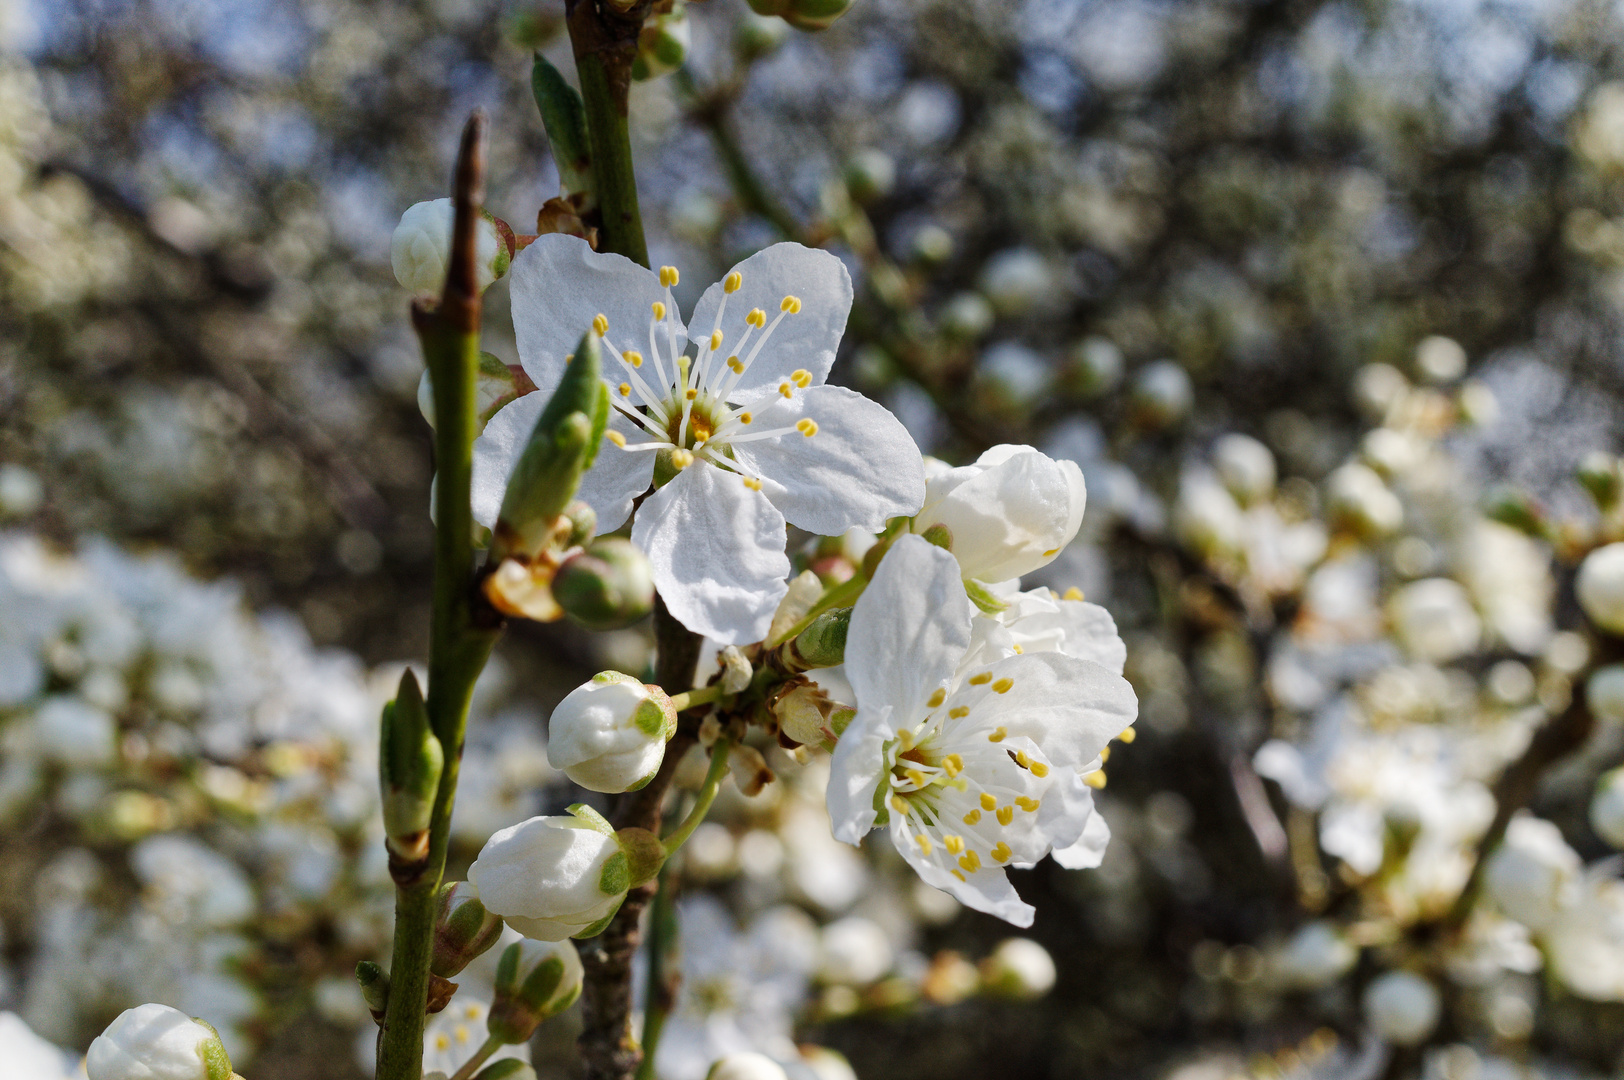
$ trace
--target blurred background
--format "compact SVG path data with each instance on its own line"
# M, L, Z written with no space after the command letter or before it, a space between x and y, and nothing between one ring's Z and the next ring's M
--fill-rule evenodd
M852 268L859 296L834 379L888 404L927 453L961 464L997 442L1029 442L1083 466L1090 494L1082 535L1030 584L1078 588L1116 617L1142 707L1138 738L1111 757L1099 801L1116 837L1100 870L1017 873L1041 950L1001 945L1012 929L920 886L887 850L858 853L828 839L819 764L791 767L759 798L731 795L690 847L682 873L682 990L659 1064L665 1080L695 1080L721 1051L821 1045L803 1064L815 1077L1475 1077L1616 1075L1624 1065L1624 907L1607 907L1585 950L1609 977L1586 977L1552 934L1486 902L1463 937L1437 934L1495 805L1488 789L1546 717L1563 714L1596 654L1571 596L1571 567L1597 541L1618 538L1616 447L1624 382L1624 9L1594 0L860 0L827 32L803 34L734 0L703 0L664 15L649 47L684 64L633 86L633 138L653 262L681 267L684 305L744 255L784 237L829 246ZM247 1076L318 1080L365 1076L372 1025L347 973L387 948L391 898L374 809L376 713L401 667L428 649L431 445L416 399L422 363L389 262L389 236L407 205L446 195L458 129L476 106L491 116L490 210L524 233L559 182L528 84L533 49L573 73L554 0L0 0L0 1004L54 1044L78 1052L123 1007L158 999L216 1021ZM492 830L573 800L544 757L548 709L592 671L647 664L647 628L602 635L531 623L511 630L480 692L455 825L462 868ZM1589 806L1597 776L1624 757L1618 724L1593 702L1603 732L1532 796L1580 861L1613 851ZM537 1037L542 1075L573 1076L571 1016ZM485 348L516 363L503 282L488 292ZM1381 1017L1388 999L1438 1016L1414 1038ZM1426 984L1378 1001L1370 989L1400 969ZM430 1038L468 1038L450 1013Z

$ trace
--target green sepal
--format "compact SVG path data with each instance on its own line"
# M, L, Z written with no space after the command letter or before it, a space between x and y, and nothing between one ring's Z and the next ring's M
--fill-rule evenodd
M499 358L488 352L481 352L475 387L477 426L482 432L484 426L496 412L518 398L521 392L519 380L513 369Z
M889 807L886 800L889 790L889 785L881 785L876 788L873 800L873 808L877 814L873 827L877 828L885 826L889 823Z
M395 700L384 706L380 736L380 784L386 835L391 838L407 838L428 829L444 763L443 748L431 729L425 703L414 673L409 668L403 672Z
M991 615L1004 611L1008 605L994 595L980 582L974 579L964 578L963 583L969 598L982 613Z
M649 830L629 826L618 831L616 837L627 860L630 888L638 887L654 879L659 873L667 856L664 844L656 834Z
M192 1018L194 1022L208 1030L212 1038L200 1045L199 1051L204 1063L206 1080L231 1080L234 1073L231 1063L216 1028L208 1022L199 1018Z
M615 836L615 829L602 814L585 803L576 803L568 806L566 812L580 821L587 827L594 831L606 836Z
M626 892L630 888L631 878L629 860L624 850L618 851L607 859L601 869L598 884L599 891L604 895L611 896Z
M597 936L605 930L618 912L623 901L623 896L620 901L616 902L605 916L596 922L571 935L572 939L582 940Z
M919 535L929 543L948 551L952 551L952 532L945 524L938 523L931 526Z
M844 663L844 653L852 611L850 607L828 611L818 616L794 640L795 653L808 669L831 667Z
M595 189L585 108L581 95L540 52L534 55L531 84L562 185L570 195L575 196L579 211L591 210L596 202Z

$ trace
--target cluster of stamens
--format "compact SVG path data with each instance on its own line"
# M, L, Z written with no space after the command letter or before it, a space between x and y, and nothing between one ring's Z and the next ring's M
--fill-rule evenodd
M701 458L739 475L748 488L761 491L762 479L728 452L729 446L797 433L809 439L818 432L817 422L803 417L791 425L763 429L753 427L757 418L749 409L735 408L731 401L743 377L761 353L781 321L801 311L801 299L787 294L770 324L765 311L755 307L745 315L746 330L724 359L722 322L729 297L742 287L742 275L736 270L724 278L722 298L709 336L700 341L695 358L678 351L672 289L680 280L677 269L665 265L658 274L666 299L652 303L647 356L635 349L618 349L608 338L611 328L605 315L597 315L593 323L607 354L621 366L621 380L613 385L610 403L649 436L648 441L631 443L619 432L610 430L606 436L625 451L669 451L669 463L679 471ZM785 400L811 385L812 373L800 368L779 384L777 391Z

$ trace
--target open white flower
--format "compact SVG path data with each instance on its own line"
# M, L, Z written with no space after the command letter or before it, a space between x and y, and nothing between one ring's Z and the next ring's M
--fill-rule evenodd
M1030 925L1035 910L1020 900L1002 867L1033 865L1052 849L1076 844L1093 815L1090 790L1078 772L1136 717L1137 701L1128 682L1098 663L1054 652L1016 654L991 663L962 665L972 644L972 609L953 556L921 539L905 535L893 546L853 611L845 666L859 710L836 745L827 796L835 838L855 844L877 824L887 824L896 848L925 881L971 906L1021 926Z
M786 521L816 534L838 535L855 526L878 532L889 517L916 512L925 497L923 459L903 426L885 408L845 388L824 385L853 300L849 274L834 255L789 243L776 244L739 264L703 295L693 314L697 355L685 355L689 338L671 291L679 276L671 266L654 273L618 255L595 253L577 237L548 233L517 255L510 273L514 321L521 364L539 389L496 413L475 445L473 508L476 519L489 526L496 518L507 478L581 335L593 326L603 335L606 378L616 412L594 466L583 478L577 496L594 507L601 532L618 528L653 481L662 484L639 508L631 537L649 556L657 589L671 611L688 628L726 645L760 641L787 586Z
M923 534L933 529L945 530L945 539L961 565L963 578L991 584L1017 578L1049 564L1075 536L1080 526L1087 498L1081 469L1073 461L1052 459L1029 446L1004 444L987 449L972 465L950 468L934 464L927 484L924 505L913 519L912 532Z

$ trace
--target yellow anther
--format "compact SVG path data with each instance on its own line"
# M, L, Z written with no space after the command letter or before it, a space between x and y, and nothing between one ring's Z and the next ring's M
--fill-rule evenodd
M1033 762L1030 767L1030 770L1035 777L1041 778L1045 778L1049 775L1050 767L1046 764L1042 762Z
M459 1025L454 1030L455 1041L460 1044L465 1044L469 1041L470 1033L466 1025Z
M996 799L991 793L983 792L980 797L980 804L982 808L988 811L993 811L996 807Z
M672 451L671 456L671 462L674 467L679 470L687 467L692 464L694 460L694 456L692 452L686 449L680 448Z
M659 273L660 284L664 287L669 288L676 286L680 280L680 276L679 272L675 267L669 266L661 266Z
M805 436L809 438L815 435L818 430L818 426L816 422L809 418L803 418L796 423L796 429Z
M1096 789L1101 789L1106 786L1106 775L1103 770L1097 770L1088 774L1083 777L1084 782L1089 786Z
M978 824L983 813L978 809L973 809L963 816L964 823L972 826Z
M625 360L634 368L640 368L643 363L643 357L639 352L628 350L622 354Z
M665 319L667 309L663 302L656 301L650 306L655 320L660 321Z
M690 388L684 391L685 400L692 401L697 398L697 388Z
M980 862L978 854L973 850L969 850L958 861L960 867L970 873L974 873L980 869Z
M606 335L609 327L608 320L604 314L600 313L594 317L592 325L595 332L600 336Z
M991 849L990 854L993 860L1000 864L1007 863L1012 857L1013 851L1005 842L1001 841Z
M923 773L915 769L906 769L904 775L918 788L924 788L927 784L927 780Z
M949 711L949 717L956 719L961 718L969 714L970 709L966 706L957 706Z
M984 685L991 681L992 677L990 672L982 672L969 678L968 683L975 686Z
M961 882L967 882L967 880L961 872L955 869L950 872Z
M1053 548L1055 549L1050 549L1044 552L1044 557L1051 558L1058 554L1061 548Z
M718 330L713 332L710 339L710 348L713 352L718 349L722 343L723 339L722 331Z
M791 380L798 386L804 388L808 387L812 380L812 376L810 372L805 369L798 369L791 374Z
M799 313L802 305L800 299L791 295L786 295L781 302L781 311L792 314Z
M609 430L606 433L606 438L620 448L625 448L626 442L624 435L617 431Z
M787 382L782 382L779 387L779 392L784 398L789 399L793 398L793 393L791 384Z
M736 373L743 373L744 365L736 355L730 357L726 362L729 369Z
M1005 728L1001 726L996 728L993 732L988 735L988 740L993 743L1001 743L1007 736L1007 732Z
M956 753L950 753L943 759L942 766L948 777L953 778L963 771L964 765L962 757Z
M1007 693L1013 686L1013 679L1009 677L1005 677L998 680L992 684L993 691L1000 694Z
M1032 761L1023 749L1015 753L1014 758L1017 764L1023 768L1030 768Z
M1024 654L1024 649L1019 643L1012 643L1012 649L1017 655Z
M931 852L933 847L932 843L927 835L923 834L918 834L915 838L923 854L928 856Z
M748 477L743 478L744 486L754 491L761 491L763 486L760 480Z
M1121 732L1117 738L1124 743L1132 743L1136 737L1136 730L1130 727Z
M1072 586L1067 589L1061 598L1070 601L1082 601L1085 599L1084 594L1078 587Z
M1108 746L1101 749L1099 756L1102 763L1109 761L1110 751L1110 747Z
M746 316L746 323L759 329L765 326L766 314L761 308L753 308Z
M742 277L739 272L735 271L729 273L724 280L723 285L725 293L730 294L737 292L742 285Z
M913 748L915 744L913 729L905 728L898 732L898 740L901 752L905 753Z
M442 1032L437 1034L436 1039L436 1045L438 1049L443 1051L449 1049L451 1044L450 1038Z
M927 707L934 709L940 706L945 700L946 692L944 688L938 688L927 701Z
M899 795L893 795L890 800L890 805L897 813L905 815L908 813L908 802Z
M1000 825L1007 826L1012 822L1014 811L1014 806L1010 805L1003 806L1005 807L998 808L995 815Z
M1041 804L1040 800L1026 796L1019 796L1015 801L1016 805L1026 812L1034 812L1038 810Z
M631 393L632 388L629 383L623 382L618 387L618 391L622 397L629 397Z
M955 835L948 835L943 838L944 847L952 854L957 855L964 851L965 846L962 837Z
M747 411L740 413L738 417L741 424L747 425L753 422L753 414Z

